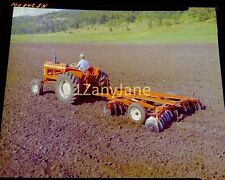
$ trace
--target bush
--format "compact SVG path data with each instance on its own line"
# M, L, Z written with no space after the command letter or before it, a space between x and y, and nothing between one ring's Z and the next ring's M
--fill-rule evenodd
M153 25L152 21L151 21L149 22L148 23L148 28L151 29L152 29Z
M109 30L111 33L113 30L113 29L110 25Z
M172 24L171 20L167 19L166 18L163 22L164 25L168 27L169 26L173 25Z

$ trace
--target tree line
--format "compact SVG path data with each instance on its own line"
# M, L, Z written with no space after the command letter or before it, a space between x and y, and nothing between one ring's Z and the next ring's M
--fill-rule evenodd
M21 16L13 18L12 34L28 34L45 33L66 31L67 30L83 28L88 26L103 25L107 25L110 31L113 31L113 28L121 25L122 24L128 24L145 21L150 29L154 26L169 26L175 24L180 24L186 21L192 22L205 21L211 19L216 19L215 10L212 8L191 8L186 11L92 11L70 10L65 10L59 11L37 16Z

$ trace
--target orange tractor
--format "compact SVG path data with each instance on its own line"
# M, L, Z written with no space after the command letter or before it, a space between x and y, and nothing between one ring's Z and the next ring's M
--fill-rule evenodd
M128 114L129 119L134 123L139 124L144 124L152 131L158 133L169 127L174 121L179 121L185 117L194 113L198 110L205 110L206 106L202 104L198 98L191 98L183 96L178 96L171 93L161 93L148 90L145 91L141 90L121 88L111 88L108 76L103 71L96 67L91 67L85 72L82 71L70 65L62 63L57 63L49 61L44 63L44 80L33 79L31 83L31 90L33 94L40 95L43 93L43 83L55 82L55 93L59 100L73 104L77 103L85 90L84 87L88 84L90 85L89 90L90 92L95 87L104 89L93 95L104 98L108 101L105 110L111 114L116 116Z
M44 79L42 80L35 79L31 81L31 90L33 94L40 95L43 93L43 84L45 83L56 82L55 87L55 93L59 100L73 104L77 103L84 90L85 85L90 85L89 90L90 91L92 87L106 87L110 86L110 83L107 75L97 67L89 67L89 68L86 72L82 72L81 70L73 66L67 64L61 63L56 63L49 61L48 61L44 63Z

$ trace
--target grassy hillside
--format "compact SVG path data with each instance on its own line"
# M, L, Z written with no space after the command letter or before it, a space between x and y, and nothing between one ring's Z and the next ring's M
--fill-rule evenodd
M82 43L89 42L87 43L96 42L103 43L110 42L119 42L152 43L164 43L171 42L169 43L190 42L217 42L217 30L215 22L200 22L202 23L183 24L173 25L168 27L164 26L148 29L150 28L138 28L141 26L145 26L145 24L136 24L128 27L126 26L122 26L112 31L109 27L105 26L99 26L89 27L71 30L63 32L50 33L40 34L12 35L12 42L31 42L54 43Z
M168 42L217 42L217 32L214 9L206 8L192 8L187 11L182 11L170 12L164 11L150 12L142 11L144 12L132 11L128 12L118 11L114 12L110 11L80 11L68 10L41 15L32 17L28 16L17 17L13 19L12 34L12 42L21 42L66 43L105 42L136 42L145 43Z

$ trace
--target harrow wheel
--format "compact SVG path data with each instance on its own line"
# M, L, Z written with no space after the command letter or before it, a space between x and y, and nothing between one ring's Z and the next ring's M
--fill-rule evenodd
M61 100L63 102L67 102L73 104L74 104L77 102L78 102L80 95L79 93L82 93L83 87L79 78L78 78L71 73L67 72L65 72L65 73L58 76L56 83L56 95L60 101Z
M40 80L36 79L35 79L31 81L30 88L31 88L31 92L36 95L40 95L43 94L43 86Z
M150 131L157 133L158 133L162 130L160 128L159 130L158 120L157 119L153 117L150 117L146 120L145 125L149 130L150 128Z
M143 124L145 122L146 118L146 109L144 107L137 103L132 103L128 108L128 114L129 118L131 121L132 122L133 122L137 124Z

